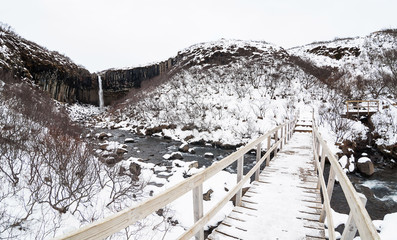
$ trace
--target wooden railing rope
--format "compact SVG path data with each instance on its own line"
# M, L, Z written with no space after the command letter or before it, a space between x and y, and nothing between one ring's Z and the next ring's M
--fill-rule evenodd
M357 193L355 189L333 154L328 147L325 141L323 140L313 118L313 144L314 158L319 177L319 182L318 187L321 191L323 196L323 209L320 217L320 221L324 222L325 215L327 217L328 233L330 239L335 239L335 233L331 210L330 202L332 195L335 179L337 178L340 184L350 209L348 221L345 225L345 229L342 235L342 239L347 240L353 239L358 229L358 231L361 239L366 240L381 239L368 213L365 208L365 204L366 200L364 195ZM327 185L325 182L323 173L326 158L328 159L331 165ZM321 154L321 164L319 160Z
M276 155L278 150L291 138L296 122L296 118L276 127L218 162L215 163L206 169L188 178L156 196L134 206L121 211L96 222L87 225L73 232L57 238L58 239L103 239L131 225L170 203L177 199L189 191L193 191L194 225L178 238L181 239L189 239L193 237L200 240L204 238L204 226L235 194L237 205L241 200L242 188L251 178L255 173L255 179L259 179L260 168L265 159L268 166L270 160L270 156L272 152ZM235 161L238 161L237 178L237 184L228 192L226 196L204 215L203 212L203 183ZM243 169L244 155L253 149L261 150L264 141L267 141L267 147L266 152L261 158L261 152L257 153L257 161L254 167L244 176ZM274 142L271 146L271 139L274 135Z

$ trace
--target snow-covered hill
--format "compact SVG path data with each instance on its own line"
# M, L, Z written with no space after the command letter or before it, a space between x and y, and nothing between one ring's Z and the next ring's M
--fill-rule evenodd
M296 111L294 104L303 100L303 95L297 95L301 88L299 80L292 77L296 73L305 75L290 62L288 53L283 49L264 42L255 42L231 40L220 40L220 41L195 45L178 53L180 60L173 75L159 86L154 86L151 90L135 91L132 98L126 100L120 110L121 114L117 116L119 125L125 127L129 126L139 133L143 127L147 129L157 128L157 132L191 142L198 142L202 140L223 145L238 145L264 133L271 128L289 118L293 117ZM153 129L147 131L153 134Z
M328 66L338 68L344 80L350 87L349 89L351 97L360 99L397 98L397 92L395 86L397 82L397 31L392 29L372 33L367 36L342 39L337 39L327 42L317 42L300 47L296 47L288 50L289 53L310 61L317 66L322 67Z

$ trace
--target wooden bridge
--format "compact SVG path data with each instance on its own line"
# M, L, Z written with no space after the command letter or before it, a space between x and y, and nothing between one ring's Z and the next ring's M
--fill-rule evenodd
M375 113L379 111L379 100L350 100L346 101L346 115L348 118L355 117L366 116L370 116Z
M236 195L236 207L208 237L210 239L336 239L330 203L332 195L334 183L337 176L350 208L350 215L341 239L353 239L357 231L362 239L380 239L378 234L365 208L365 197L357 193L336 159L329 149L311 120L299 121L294 119L277 127L233 153L227 157L160 194L139 204L77 230L57 239L103 239L115 233L144 218L155 211L165 206L189 191L193 193L194 224L177 239L204 239L204 226L232 197ZM234 188L230 190L225 197L207 212L203 212L203 183L237 160L237 182ZM257 163L247 174L243 175L244 155L253 149L256 149ZM331 166L327 185L323 176L325 159L329 160ZM243 195L242 186L251 180L251 176L255 176L251 188ZM328 229L324 226L325 216ZM261 154L265 148L266 152Z

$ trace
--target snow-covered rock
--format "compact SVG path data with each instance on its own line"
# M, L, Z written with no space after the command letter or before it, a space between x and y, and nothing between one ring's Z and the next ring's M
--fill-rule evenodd
M134 143L135 141L135 139L131 138L126 138L124 141L124 143Z
M178 150L181 152L189 152L189 144L188 143L184 143L180 146L179 146Z
M357 167L360 172L368 176L371 176L374 172L374 165L371 160L370 158L366 157L362 157L358 159L357 163Z

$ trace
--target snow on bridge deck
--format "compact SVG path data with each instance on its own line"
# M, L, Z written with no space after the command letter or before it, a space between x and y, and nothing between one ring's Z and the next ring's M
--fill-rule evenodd
M260 175L259 181L254 181L251 187L242 198L242 205L235 207L228 217L209 235L208 239L214 240L217 239L259 239L263 240L268 239L325 239L324 224L319 222L320 214L322 207L320 193L317 187L318 179L315 170L315 165L313 160L312 141L312 135L309 133L296 132L291 139L263 171Z

